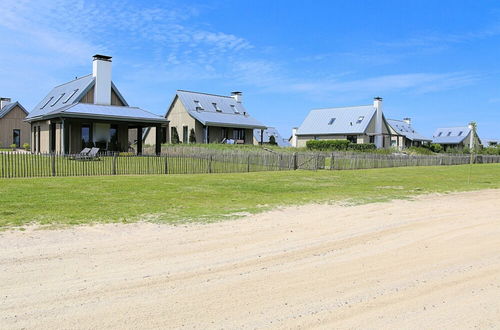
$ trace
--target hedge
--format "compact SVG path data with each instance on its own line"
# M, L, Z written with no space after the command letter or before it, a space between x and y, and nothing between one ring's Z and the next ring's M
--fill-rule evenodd
M306 142L307 148L311 150L330 151L348 150L363 151L372 150L376 149L375 145L371 143L364 144L360 144L352 143L347 140L337 139L339 140L310 140Z

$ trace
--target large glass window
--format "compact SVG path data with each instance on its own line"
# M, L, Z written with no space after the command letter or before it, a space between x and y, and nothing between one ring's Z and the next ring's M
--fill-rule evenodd
M118 151L119 147L118 144L118 125L110 125L109 136L110 134L110 141L109 139L110 144L109 149L112 151Z
M20 129L14 129L13 132L13 144L15 144L18 149L20 146Z
M90 146L90 134L91 128L89 124L83 124L81 127L81 132L82 148L85 148Z
M349 135L346 137L349 142L353 143L357 143L357 136L353 135Z
M236 140L245 140L245 130L243 129L236 128L234 129L233 130L233 138Z

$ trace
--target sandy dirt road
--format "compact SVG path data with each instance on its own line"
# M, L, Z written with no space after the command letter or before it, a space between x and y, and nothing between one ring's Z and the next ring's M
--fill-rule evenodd
M0 328L225 328L415 328L500 328L500 190L484 191L419 197L414 200L356 206L315 205L283 209L238 220L206 225L169 226L143 223L128 225L100 225L58 230L34 230L0 233Z

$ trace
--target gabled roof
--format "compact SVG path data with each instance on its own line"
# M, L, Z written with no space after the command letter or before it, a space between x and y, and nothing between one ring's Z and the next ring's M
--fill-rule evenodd
M414 141L431 141L431 139L425 137L416 132L411 125L404 121L403 120L387 119L388 124L400 135L404 136L408 139Z
M335 108L317 109L311 110L303 122L298 129L296 135L315 135L338 134L361 134L365 132L376 111L376 109L371 105L362 106Z
M244 107L241 102L237 102L233 97L180 90L178 90L176 96L182 103L190 115L204 125L213 125L227 127L250 128L267 128L262 123L250 116Z
M87 118L118 120L144 122L168 122L163 116L157 115L142 109L135 107L122 106L102 105L83 103L73 103L75 104L70 104L58 109L44 115L44 118L50 118L64 116L64 117Z
M445 144L458 144L462 142L468 136L470 132L470 128L467 126L460 126L458 127L452 127L440 128L436 129L433 135L432 143Z
M78 78L61 85L54 87L46 97L39 103L35 107L30 113L27 118L28 120L39 117L42 117L59 109L71 104L78 103L95 84L95 79L90 73L89 75ZM129 106L114 84L112 82L112 89L125 106Z
M0 109L0 118L2 118L6 115L17 106L19 106L21 110L25 112L28 116L28 111L18 102L14 102L6 105L4 107Z
M272 127L269 127L263 131L263 143L269 143L270 136L274 136L275 138L276 143L281 147L287 147L291 146L291 145L288 140L283 138L279 133L279 132L276 128ZM254 137L260 144L261 140L261 130L259 129L254 129Z

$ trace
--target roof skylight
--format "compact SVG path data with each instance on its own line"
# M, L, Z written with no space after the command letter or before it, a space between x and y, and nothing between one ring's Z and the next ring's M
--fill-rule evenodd
M199 101L198 100L194 100L195 106L196 104L196 108L197 112L199 110L204 110Z
M49 100L40 108L43 109L47 106L48 103L52 101L54 97L52 95Z
M222 112L222 110L218 107L217 103L216 104L215 102L211 104L213 105L215 110L218 112Z
M80 89L75 89L68 97L64 102L63 100L63 104L67 103L78 91Z
M442 132L439 132L437 136L440 137L442 134Z
M232 109L234 112L234 113L239 114L240 113L236 107L236 106L232 104L230 105Z
M364 118L364 116L359 116L359 117L356 123L358 124L362 122Z
M461 136L463 133L463 131L460 131L458 135L459 136Z
M329 125L331 125L335 122L336 118L331 118L328 124Z
M56 105L59 100L66 94L64 93L62 93L56 100L55 102L50 105L52 106Z
M447 134L447 136L450 136L452 132L450 130Z

